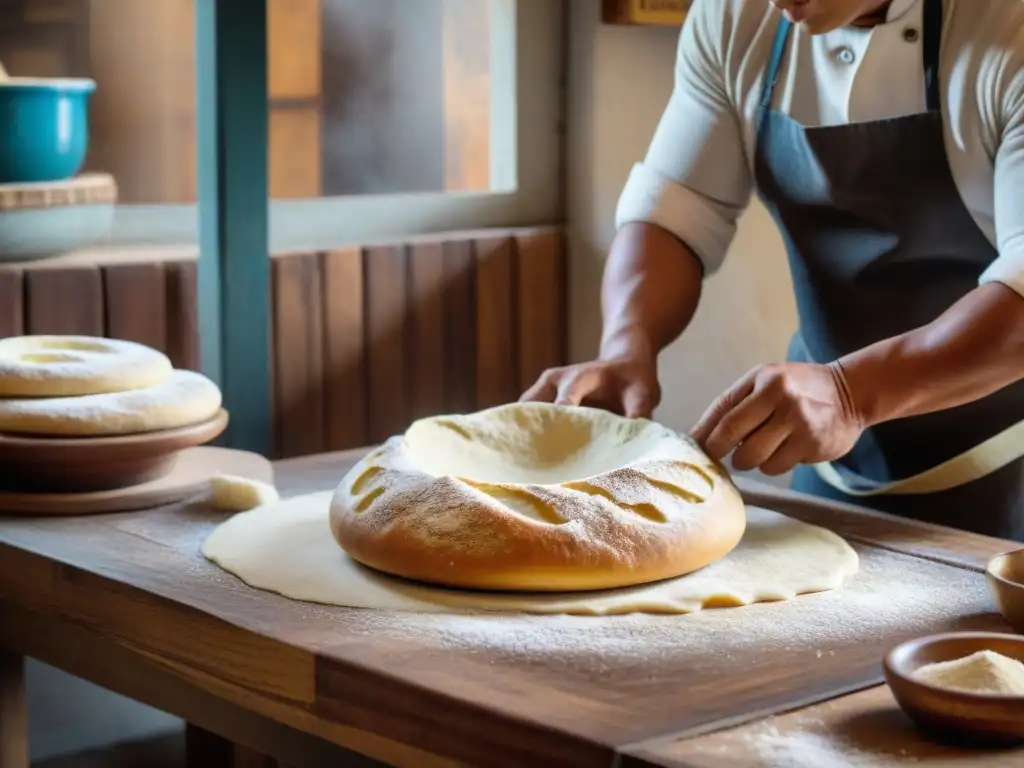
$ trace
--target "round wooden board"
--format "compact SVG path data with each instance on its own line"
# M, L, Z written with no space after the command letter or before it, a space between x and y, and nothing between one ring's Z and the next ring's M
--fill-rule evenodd
M110 204L117 203L118 191L115 179L110 174L96 173L87 173L63 181L19 184L0 184L0 212L26 210L47 209L59 207Z
M128 488L90 493L68 494L40 494L0 492L0 514L40 516L53 515L87 515L141 510L179 502L207 491L212 477L220 473L238 476L273 484L273 469L270 461L258 454L230 449L204 446L189 449L182 452L173 470L162 478Z

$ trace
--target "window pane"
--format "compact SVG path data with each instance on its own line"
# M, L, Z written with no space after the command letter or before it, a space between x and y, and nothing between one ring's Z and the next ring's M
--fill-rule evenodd
M269 171L272 251L321 248L426 232L553 221L560 213L559 187L561 26L559 3L542 0L268 0ZM0 59L13 77L90 77L98 84L89 104L90 142L83 172L109 174L118 184L118 204L106 229L110 244L163 244L193 248L198 238L195 0L0 0ZM48 225L25 228L67 234L52 250L61 251L83 247L71 231ZM517 152L522 137L529 137L529 153Z
M421 192L490 190L491 50L491 3L480 0L269 0L270 179L272 199ZM196 200L195 153L196 149L194 0L49 0L32 13L33 2L25 4L24 18L45 17L45 23L26 22L4 35L1 52L10 74L39 77L70 75L93 77L99 84L92 103L92 144L86 169L101 169L116 176L124 204L189 203Z
M491 110L490 45L490 3L478 0L323 0L323 195L480 190L490 189L490 116Z

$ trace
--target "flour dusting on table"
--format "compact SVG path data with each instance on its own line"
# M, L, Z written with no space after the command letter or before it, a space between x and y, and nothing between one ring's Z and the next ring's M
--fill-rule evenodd
M806 653L808 664L842 663L842 649L897 626L910 637L917 633L957 628L957 618L993 611L983 579L977 573L951 568L941 569L933 563L880 550L859 548L861 571L840 590L803 596L786 602L756 604L739 608L708 609L684 616L637 615L604 617L489 615L467 616L356 611L345 614L348 631L398 639L409 638L442 651L462 652L487 649L491 658L551 660L553 656L567 664L577 657L591 664L595 658L604 658L617 665L634 661L640 668L661 656L692 655L699 652L750 664L767 663L769 655L783 651ZM310 611L325 617L331 615L322 608L310 606Z
M781 731L770 722L756 727L744 737L745 747L756 759L747 762L747 766L762 766L773 768L876 768L919 765L920 761L915 757L905 754L877 753L845 742L842 738L823 732L821 724L804 724L802 728L791 731ZM727 760L727 750L721 749L721 758ZM728 765L738 765L735 761Z

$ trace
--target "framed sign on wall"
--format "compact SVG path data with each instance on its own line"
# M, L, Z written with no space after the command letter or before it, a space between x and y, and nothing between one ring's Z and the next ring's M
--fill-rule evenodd
M610 24L652 25L669 26L682 26L692 0L603 0L603 22Z

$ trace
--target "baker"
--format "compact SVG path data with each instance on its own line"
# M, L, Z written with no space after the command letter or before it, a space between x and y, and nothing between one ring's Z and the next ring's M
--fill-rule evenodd
M715 400L692 430L693 437L716 459L730 455L734 468L776 475L793 470L792 486L798 490L988 534L1024 539L1024 3L1018 0L694 0L678 49L674 89L645 159L633 169L617 207L617 233L606 265L602 293L604 327L598 359L546 372L522 399L598 405L633 416L649 416L659 400L656 355L686 329L699 302L702 279L718 270L734 235L738 218L755 190L784 236L797 301L799 325L785 362L758 365Z

